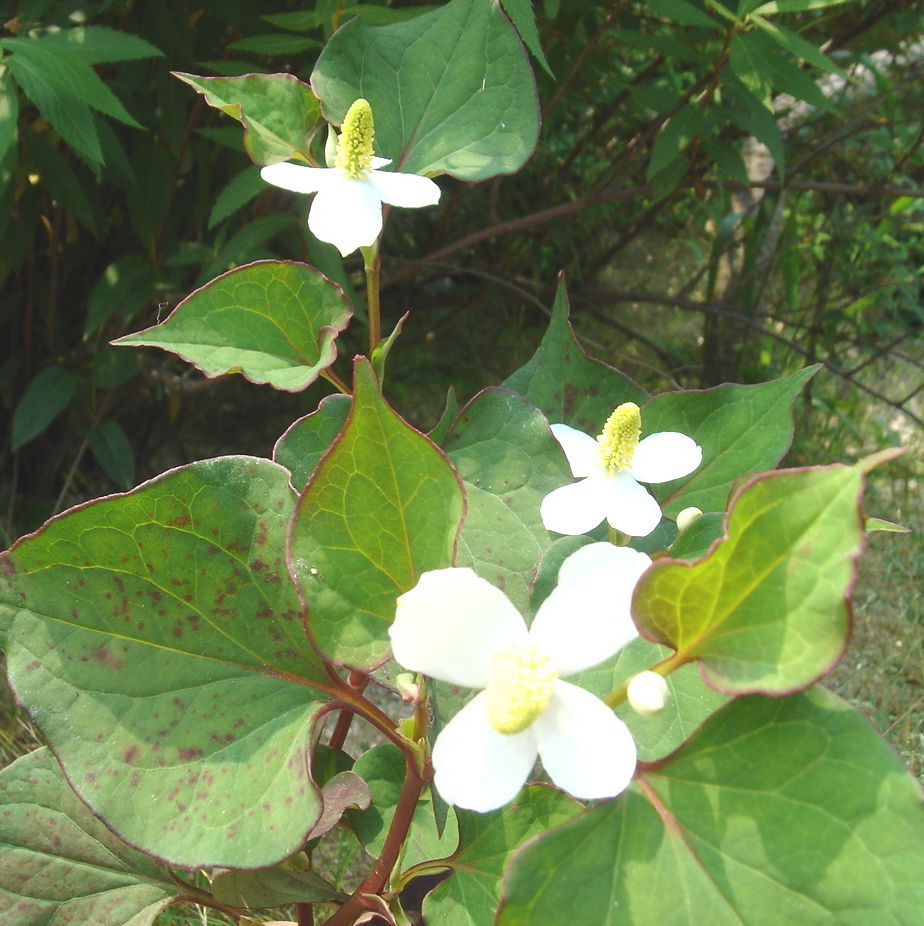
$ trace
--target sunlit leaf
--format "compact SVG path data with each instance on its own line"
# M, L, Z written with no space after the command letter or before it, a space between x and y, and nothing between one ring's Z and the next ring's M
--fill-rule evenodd
M43 747L15 761L0 772L0 920L6 926L33 926L44 923L90 923L99 926L149 926L166 906L182 897L184 892L166 867L123 842L101 823L71 789L51 752Z
M204 96L208 104L238 120L245 127L244 148L257 165L267 165L298 156L307 161L310 140L321 122L318 101L310 87L291 74L250 74L237 77L202 77L174 71L175 76L187 83Z
M443 453L425 437L405 423L383 400L370 363L362 358L356 358L354 404L343 432L321 461L300 498L290 536L290 565L308 609L310 631L321 650L334 662L370 669L386 658L389 647L387 631L394 617L396 597L414 586L422 572L451 565L463 508L462 486Z
M576 340L568 318L569 306L563 281L557 291L549 327L540 346L530 361L506 379L502 385L525 396L546 415L550 423L564 423L583 431L596 433L617 405L630 400L642 405L649 397L645 391L614 368L588 357Z
M732 693L762 692L778 694L807 686L831 668L845 649L851 626L847 598L864 535L859 499L863 483L862 468L836 465L763 474L741 488L730 509L723 538L705 559L692 563L663 559L650 568L636 587L632 611L640 629L648 638L676 649L684 660L697 659L705 681L717 690Z
M783 698L739 697L710 719L688 744L664 761L641 771L640 786L533 840L516 854L504 878L499 926L633 926L668 922L676 926L778 926L783 923L837 926L895 926L917 922L924 903L924 816L919 787L892 750L852 708L820 689Z
M535 86L525 49L498 4L481 0L453 0L432 12L386 26L368 27L361 16L347 23L336 32L320 56L312 76L312 86L322 101L326 118L339 126L351 104L359 97L368 99L374 113L377 155L392 159L401 171L421 174L444 172L471 182L518 170L533 151L538 136L539 114Z
M0 558L0 620L9 624L8 669L12 687L45 735L78 793L122 839L180 866L259 867L274 864L297 850L322 809L310 779L308 749L316 712L327 696L328 679L305 636L300 605L282 558L288 522L295 505L286 470L269 461L246 457L225 457L178 468L123 495L112 496L72 509L23 539Z
M269 383L280 390L299 391L313 382L337 357L335 338L347 325L352 313L348 302L340 288L307 264L284 261L261 261L224 273L187 297L158 325L118 339L115 344L156 346L175 353L197 365L209 377L237 370L254 383Z

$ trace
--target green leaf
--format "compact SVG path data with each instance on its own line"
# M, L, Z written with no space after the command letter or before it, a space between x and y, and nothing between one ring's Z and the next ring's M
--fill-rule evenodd
M162 57L163 53L153 45L138 36L114 30L104 26L94 25L44 32L40 40L47 45L56 45L79 57L90 65Z
M371 806L367 810L349 812L350 821L360 843L371 857L376 858L381 854L407 774L405 757L395 744L388 743L374 747L359 757L353 769L369 786L372 796ZM452 854L459 843L459 834L454 812L450 812L444 830L438 832L434 818L431 795L426 791L416 804L408 837L405 841L401 859L401 869L405 870L415 865Z
M777 24L772 23L754 12L751 17L751 21L757 25L764 33L780 45L794 57L799 58L815 66L828 73L835 74L847 80L849 79L847 73L839 67L825 54L817 47L803 38L797 33Z
M423 911L425 921L443 926L473 926L492 922L500 894L501 876L508 860L515 850L526 841L575 816L582 806L565 794L543 783L524 788L513 802L498 811L483 814L470 811L457 811L459 832L459 848L447 861L453 875L425 897Z
M262 246L265 242L285 231L294 231L299 238L303 237L303 220L286 213L271 213L262 216L237 229L234 233L220 248L217 254L202 266L197 278L198 285L203 286L211 283L217 275L236 269L240 265L275 260L275 255ZM315 270L321 276L331 276Z
M132 227L149 252L153 253L161 234L161 230L169 214L172 200L171 194L175 187L175 163L171 152L161 145L139 145L132 154L131 164L134 174L141 180L128 190L125 201Z
M451 565L463 511L463 496L459 479L440 449L396 415L382 398L369 361L356 358L354 403L344 431L321 461L299 500L289 540L290 565L308 609L309 629L318 647L334 662L368 670L384 660L389 650L387 630L394 617L396 596L414 587L422 572Z
M6 157L7 153L15 148L17 136L17 123L19 112L19 104L18 95L9 68L0 65L0 162Z
M46 186L59 205L70 212L95 236L98 232L99 222L95 206L100 207L90 199L97 196L95 188L83 183L74 168L46 137L47 133L38 133L24 127L22 134L24 145L31 161L32 172L37 173L41 183Z
M484 0L453 0L441 8L407 21L380 27L368 28L361 17L348 22L335 33L319 58L311 79L329 121L340 125L350 105L359 97L369 100L375 119L377 153L394 160L398 170L420 174L444 172L464 180L475 181L518 170L532 153L538 137L539 113L534 81L525 50L498 4Z
M912 529L883 519L870 517L866 519L865 529L867 533L879 531L883 532L898 533L910 533Z
M275 864L298 850L321 812L321 801L309 777L309 750L316 713L326 699L329 679L305 636L300 603L283 561L288 523L296 502L285 469L266 460L234 455L177 468L126 494L99 499L55 518L0 557L0 621L9 622L8 667L11 686L47 738L77 793L109 827L137 848L182 867L222 866L252 868Z
M201 77L173 71L175 76L203 95L207 103L236 119L245 127L244 148L257 165L267 165L297 157L308 161L310 141L321 122L319 103L311 88L290 74L250 74L238 77Z
M492 388L482 391L460 413L443 445L466 487L467 511L459 541L456 566L470 566L482 577L505 592L516 608L525 615L540 558L549 544L549 536L538 513L543 496L572 479L568 464L542 413L521 396L503 389Z
M172 352L197 365L209 377L237 370L254 383L270 383L274 388L294 392L305 388L336 360L335 336L347 326L352 312L341 290L310 266L296 262L260 261L231 271L211 281L181 302L161 324L115 340L115 344L156 346Z
M279 866L253 871L230 870L220 871L212 876L212 886L216 903L243 908L264 908L294 903L342 902L348 898L317 873L309 869L301 871L286 867Z
M743 107L744 112L737 113L733 110L728 113L730 119L735 122L745 131L753 135L767 147L773 158L775 167L782 180L785 176L785 153L782 134L776 115L741 81L731 78L722 84L729 97Z
M297 492L302 492L323 455L329 450L346 423L352 403L350 396L339 394L324 397L316 411L294 422L275 445L273 459L290 470L292 485Z
M858 505L864 479L862 467L832 466L760 474L738 491L728 515L725 537L706 558L693 564L682 561L660 560L638 581L632 614L644 636L678 651L678 662L697 659L705 682L717 690L732 693L762 692L776 695L807 686L829 671L846 647L851 625L847 596L854 577L854 564L863 543L863 524Z
M0 44L9 54L6 60L25 91L41 110L42 106L22 78L28 73L27 80L32 88L42 84L44 89L39 95L45 99L49 93L58 95L62 106L75 99L104 114L136 128L143 128L128 112L121 102L84 59L70 48L41 38L14 38L2 39ZM44 113L51 123L55 122Z
M562 281L557 291L549 327L538 349L530 361L504 381L502 385L523 395L546 415L550 423L565 423L582 431L596 433L616 406L624 402L633 401L641 405L649 398L648 393L618 371L604 363L588 358L576 340L568 318L569 306L564 285Z
M322 43L317 40L305 37L281 34L276 33L250 36L232 43L227 46L229 50L271 55L284 55L299 54L310 49L322 47Z
M150 926L161 911L185 893L166 867L121 841L94 816L68 785L54 756L43 747L15 761L0 772L0 919L7 926L33 926L40 923L91 923L98 926Z
M60 367L47 367L38 373L26 389L16 408L12 421L11 448L14 452L45 430L70 403L75 393L79 379L72 373Z
M663 710L655 717L641 717L624 701L616 711L630 729L637 747L639 761L651 762L662 758L682 745L703 722L729 700L728 696L714 691L704 684L695 664L685 664L665 677L670 695ZM624 685L634 676L664 661L672 652L667 648L638 637L607 661L569 678L568 681L604 698Z
M703 122L705 111L703 107L694 101L690 101L671 117L659 134L652 151L646 175L650 179L681 157L697 135Z
M810 10L827 8L849 1L847 0L772 0L757 7L752 14L767 15L779 13L801 12Z
M117 260L108 266L98 279L87 301L87 317L84 327L84 337L91 335L117 312L123 321L130 321L142 307L171 291L175 284L166 274L149 266L139 254L130 254Z
M91 108L71 92L66 83L55 79L54 73L45 74L28 55L8 54L3 59L22 90L48 122L85 162L97 168L104 163L99 137L95 125ZM6 43L13 40L0 40L0 48L6 49Z
M640 771L642 785L536 838L516 853L505 875L498 926L633 926L660 923L676 926L779 926L783 923L834 926L893 926L917 923L924 905L924 820L919 787L895 754L863 717L822 688L784 698L740 697L710 719L688 744L664 762Z
M706 13L686 0L646 0L646 6L655 12L679 24L704 27L715 30L719 28L719 24Z
M704 450L703 461L699 468L683 479L652 486L652 491L667 515L673 518L684 507L697 507L704 511L723 511L726 507L730 489L744 474L772 469L790 447L794 427L792 409L795 398L819 367L813 366L769 383L744 386L728 384L702 391L667 393L655 397L642 411L643 435L666 431L676 431L692 437Z
M553 74L542 49L536 22L535 14L531 0L503 0L503 9L509 17L523 42L548 74L554 78Z
M260 169L252 166L245 169L234 177L221 191L216 199L209 216L208 225L210 230L226 218L233 214L258 195L266 191L267 186L260 176Z
M122 489L127 489L134 485L135 477L135 462L132 447L122 427L116 422L111 420L90 429L87 434L87 438L96 460L105 473Z

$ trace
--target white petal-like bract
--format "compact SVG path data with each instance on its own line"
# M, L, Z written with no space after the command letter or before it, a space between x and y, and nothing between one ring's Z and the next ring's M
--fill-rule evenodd
M434 784L443 799L447 802L466 809L485 812L498 808L512 800L525 783L535 763L538 751L533 726L517 734L500 734L489 725L487 713L487 696L483 691L464 707L442 730L433 746L432 759L435 772Z
M551 663L561 677L566 677L598 664L611 656L639 635L630 613L632 591L640 576L652 563L646 554L624 547L617 547L609 543L593 543L581 548L566 559L560 570L558 584L541 605L530 628L528 639L551 657Z
M553 782L573 796L583 799L595 799L617 796L629 785L635 770L637 753L632 736L625 724L598 698L586 690L558 680L548 709L533 723L541 761Z
M677 432L659 432L644 438L636 449L630 469L631 473L638 481L655 484L665 482L688 475L698 468L702 461L702 450L691 437Z
M502 592L467 568L449 568L425 572L415 587L398 598L395 619L389 630L394 657L403 667L450 683L473 688L483 688L486 682L488 663L493 652L512 642L525 642L527 635L526 625L521 615Z

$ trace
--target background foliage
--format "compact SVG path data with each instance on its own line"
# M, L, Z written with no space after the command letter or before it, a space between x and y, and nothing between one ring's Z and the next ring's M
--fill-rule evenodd
M554 277L565 269L577 324L619 366L651 389L764 380L817 360L833 375L818 377L807 401L831 418L860 433L863 403L875 399L874 443L893 443L908 424L920 424L920 267L924 258L921 183L922 12L915 6L881 0L840 3L598 2L536 3L537 29L517 1L505 5L534 55L544 123L536 153L520 173L472 185L445 178L441 210L395 217L382 282L388 304L417 310L402 343L418 373L397 397L399 407L428 424L434 421L449 380L474 390L485 368L498 382L529 355L545 323ZM357 11L373 26L406 18L418 4L348 6L340 2L99 1L10 3L0 46L0 393L3 432L0 524L8 542L75 498L134 484L171 464L202 456L194 436L204 432L212 453L241 435L240 415L265 420L263 394L234 383L205 381L174 359L110 348L111 338L156 322L190 290L241 262L267 257L305 258L351 289L359 267L355 257L342 267L333 248L310 240L293 199L262 184L233 123L170 74L174 71L233 76L254 71L287 72L307 80L325 40ZM263 450L273 434L271 423L242 429ZM317 399L314 393L292 405L306 411Z
M538 28L533 32L523 3L505 4L536 60L543 127L538 150L521 172L472 186L444 176L441 209L393 216L385 268L386 304L413 312L399 347L415 376L394 387L398 407L420 423L435 423L450 380L468 397L487 375L498 382L530 355L546 322L555 274L566 270L576 327L597 340L596 351L633 375L645 390L766 380L818 360L827 368L805 392L816 413L801 430L827 460L903 439L920 423L921 141L921 11L897 2L697 2L537 3ZM173 464L231 449L267 449L293 415L315 407L318 391L292 396L278 418L265 414L279 400L232 377L206 381L176 358L111 348L109 340L159 321L186 294L229 268L263 257L305 258L345 285L362 315L360 266L307 236L300 205L258 181L253 126L243 147L233 108L196 94L170 71L231 77L253 71L283 71L307 80L325 40L357 10L372 24L395 22L412 6L220 2L55 3L12 3L0 42L0 387L5 429L0 487L6 542L73 500L134 484ZM304 142L319 153L325 140L311 113ZM516 920L531 899L512 896L504 916ZM464 461L465 440L451 434L446 444ZM347 377L351 333L341 346L341 375ZM478 179L465 164L457 175Z

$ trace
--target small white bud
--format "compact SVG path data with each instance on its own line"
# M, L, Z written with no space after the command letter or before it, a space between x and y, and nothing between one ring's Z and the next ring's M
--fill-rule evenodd
M684 531L696 520L703 514L701 509L694 507L689 507L680 511L677 516L676 521L678 532Z
M627 699L634 710L639 714L646 717L654 716L661 712L669 699L670 693L666 680L660 675L651 671L645 671L631 678L627 687Z

